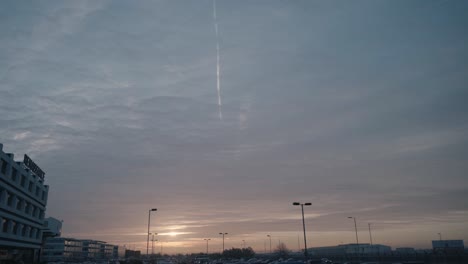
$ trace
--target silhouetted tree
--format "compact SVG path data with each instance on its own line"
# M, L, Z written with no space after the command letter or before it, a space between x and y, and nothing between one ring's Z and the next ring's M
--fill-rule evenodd
M284 258L289 256L290 251L285 244L281 242L277 247L275 250L275 252L278 256L279 257Z

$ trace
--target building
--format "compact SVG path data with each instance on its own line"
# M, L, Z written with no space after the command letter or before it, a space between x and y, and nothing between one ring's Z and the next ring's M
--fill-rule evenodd
M463 240L434 240L433 242L432 240L432 245L434 253L457 254L460 254L464 252L465 249Z
M50 237L54 237L61 236L62 225L62 221L52 217L49 217L44 220L43 237L43 238Z
M41 258L42 261L50 262L61 261L83 261L88 260L92 261L99 260L103 260L118 259L118 246L109 244L105 243L107 242L86 239L84 240L80 239L57 237L50 237L45 240L43 252Z
M403 255L416 254L416 250L414 248L410 247L399 247L401 248L396 248L395 251L396 254Z
M362 244L344 244L335 246L319 247L311 248L307 250L312 254L318 256L334 256L355 255L378 255L391 254L391 247L383 245L377 244Z
M44 217L47 203L49 187L44 184L44 180L45 173L25 154L23 161L15 161L13 153L5 153L3 150L3 144L0 144L0 255L2 259L17 259L29 263L34 263L38 261L39 253L41 247L42 237L42 230L44 222Z
M131 258L139 259L141 256L141 251L131 250L125 249L125 252L124 256L126 259Z

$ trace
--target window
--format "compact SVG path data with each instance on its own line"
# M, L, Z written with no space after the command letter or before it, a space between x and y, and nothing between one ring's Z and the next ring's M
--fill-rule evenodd
M28 202L26 202L25 209L25 213L27 214L31 213L29 212L30 210L30 203Z
M13 199L13 195L9 192L7 190L7 205L11 207L12 205Z
M7 167L7 162L3 159L1 159L1 164L2 162L1 167L1 174L2 172L5 176L6 175Z
M23 206L23 200L22 199L18 199L17 201L16 208L17 210L21 210L22 204Z
M31 193L33 189L33 182L31 181L30 180L28 189Z
M16 182L17 176L17 172L16 168L12 167L14 168L12 168L11 179Z
M25 185L26 177L23 175L21 175L21 181L20 185L23 187L25 187Z
M28 226L24 225L21 232L21 236L25 237L26 235L26 231L27 227Z
M45 197L46 193L43 189L42 194L42 200L45 200Z
M39 197L39 193L40 189L39 186L36 186L36 193L35 191L37 197L38 195Z
M5 234L8 230L8 219L3 218L2 223L2 230Z
M17 233L18 226L17 222L13 221L12 222L12 232L15 236Z
M36 216L37 208L37 207L33 205L32 216L36 217L34 216Z

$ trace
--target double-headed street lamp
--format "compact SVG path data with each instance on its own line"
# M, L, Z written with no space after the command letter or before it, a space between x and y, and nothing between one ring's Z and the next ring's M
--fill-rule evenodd
M147 250L146 255L148 255L149 242L150 230L149 232L150 228L150 220L151 212L153 211L157 211L157 209L155 208L153 208L149 210L148 220L148 224L147 239Z
M222 235L222 242L223 240L222 249L223 249L222 252L224 252L224 247L225 249L224 244L224 239L225 235L229 234L227 233L223 233L221 232L218 234Z
M206 253L208 256L208 241L212 240L210 239L204 239L206 242Z
M299 206L300 204L302 211L302 220L303 224L304 240L304 246L305 248L304 253L306 260L308 257L307 245L306 238L305 220L304 218L304 205L306 206L310 206L313 204L311 203L304 203L294 202L293 205L295 206Z
M271 235L267 235L268 238L269 236L269 243L270 241L269 247L270 245L270 255L272 252L272 248L271 239Z

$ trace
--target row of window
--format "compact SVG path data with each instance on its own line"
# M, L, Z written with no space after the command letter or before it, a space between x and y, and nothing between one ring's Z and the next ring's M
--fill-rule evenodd
M40 239L41 231L39 228L34 227L24 224L15 221L10 219L4 218L2 218L1 229L2 232L7 234L11 234L24 237L27 238Z
M46 196L46 192L45 190L41 190L40 186L36 185L35 184L34 180L30 180L28 181L26 176L22 174L21 173L21 177L18 177L18 170L14 167L12 166L10 177L11 177L11 180L18 184L18 179L20 179L19 183L21 187L28 190L30 193L43 201L45 201ZM1 159L1 163L2 163L0 167L1 172L3 175L7 175L8 169L8 162L3 159ZM35 175L32 176L35 178Z
M44 219L45 212L39 207L27 201L8 191L0 187L0 203L6 203L7 206L17 210L30 216L37 218L41 220Z

